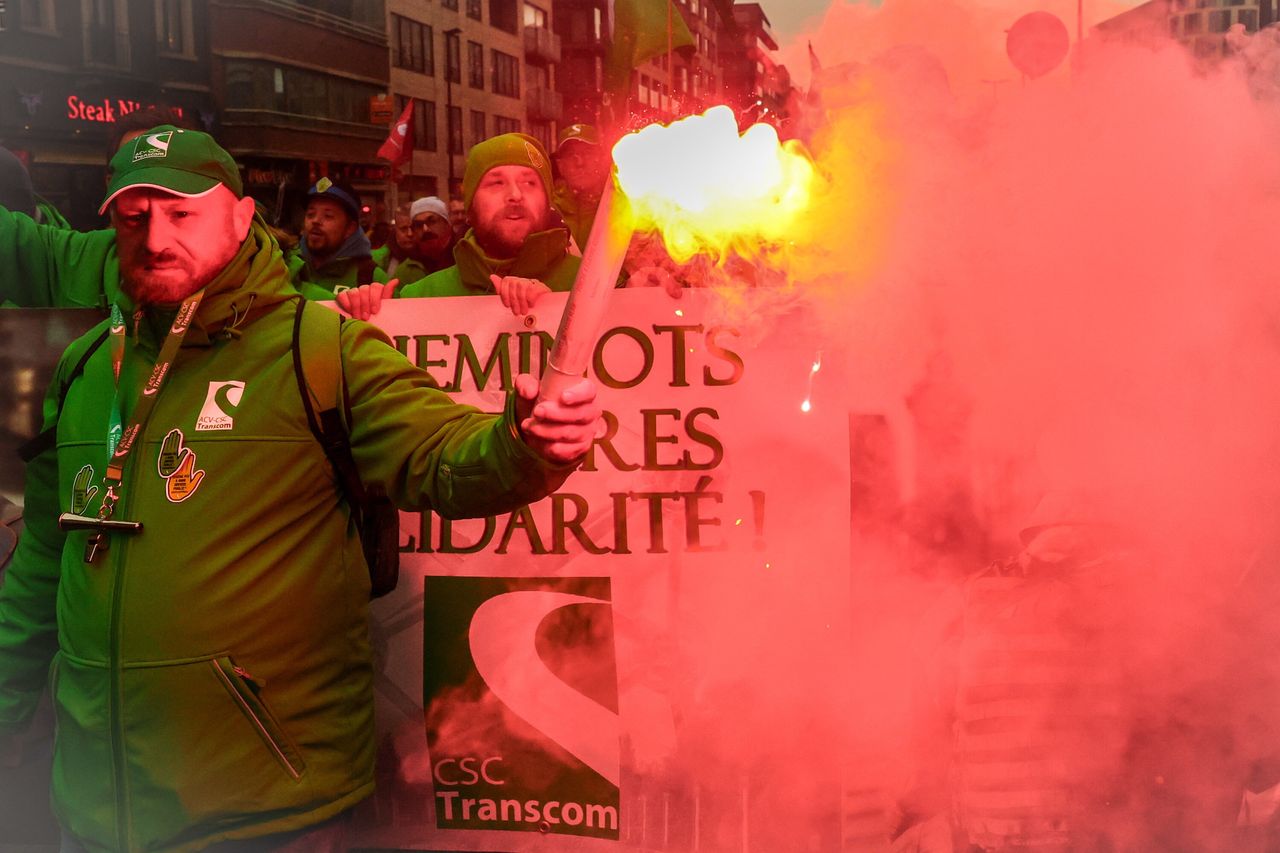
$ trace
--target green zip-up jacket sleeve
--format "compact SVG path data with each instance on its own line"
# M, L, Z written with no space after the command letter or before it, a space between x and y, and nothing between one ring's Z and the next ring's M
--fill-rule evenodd
M430 377L397 352L379 329L358 321L347 321L342 328L343 367L350 407L352 451L363 481L379 484L401 509L431 509L441 516L453 518L484 516L509 511L541 498L557 488L577 465L556 465L543 460L520 438L515 418L514 395L509 395L505 412L498 418L468 406L459 406L432 385Z
M120 293L114 230L82 232L37 223L26 215L0 207L0 302L8 302L21 307L104 307Z

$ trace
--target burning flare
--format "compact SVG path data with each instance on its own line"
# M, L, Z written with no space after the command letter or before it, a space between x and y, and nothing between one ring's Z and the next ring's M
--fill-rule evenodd
M812 200L817 169L798 142L781 143L773 126L755 124L740 135L732 109L717 105L702 115L681 119L668 126L652 125L620 139L613 151L619 184L629 202L635 231L659 231L672 257L681 263L702 252L722 259L731 251L749 257L758 253L762 244L782 244L792 239Z

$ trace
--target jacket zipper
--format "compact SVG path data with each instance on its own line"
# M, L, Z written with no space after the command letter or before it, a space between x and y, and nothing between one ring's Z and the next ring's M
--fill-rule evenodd
M112 593L110 623L110 717L112 758L114 773L117 839L118 849L124 851L131 850L132 819L129 811L122 715L123 709L123 683L121 659L121 648L123 592L124 551L128 549L128 536L117 536L108 551L112 574ZM118 507L119 512L127 514L137 477L137 464L130 464L123 484L124 498ZM145 428L136 439L139 452L145 444Z
M242 711L258 731L260 735L295 781L300 779L301 775L258 711L243 695L241 688L250 689L255 681L248 671L227 659L233 673L240 683L234 682L219 660L213 661L215 669L224 682L230 693Z

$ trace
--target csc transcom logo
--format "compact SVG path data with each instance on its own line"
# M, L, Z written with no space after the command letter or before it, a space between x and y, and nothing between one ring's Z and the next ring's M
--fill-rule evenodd
M240 404L245 386L245 381L210 381L204 403L196 422L195 431L229 430L234 427L234 413Z
M137 138L134 149L133 162L137 162L145 159L166 157L174 131L164 131L159 133L145 134Z

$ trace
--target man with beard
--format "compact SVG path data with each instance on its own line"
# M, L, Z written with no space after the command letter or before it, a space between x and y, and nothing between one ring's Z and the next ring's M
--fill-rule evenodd
M472 227L453 249L454 265L395 291L397 297L496 295L517 315L526 314L543 293L570 290L582 258L568 253L569 235L564 228L554 227L549 200L552 182L549 161L538 140L520 132L496 136L473 147L469 153L463 181L464 200ZM377 312L389 288L376 284L338 294L340 307L365 320Z
M311 299L332 299L334 294L346 289L373 282L386 282L386 276L373 260L369 239L359 225L361 206L357 192L349 185L323 177L309 190L301 241L297 251L288 260L291 279L301 293Z
M113 303L111 317L71 345L58 366L45 406L46 430L27 467L26 531L0 588L0 762L34 711L49 674L58 723L53 794L68 850L330 851L344 849L345 814L372 792L374 754L372 666L367 622L370 579L351 509L311 428L302 397L305 378L293 355L295 322L327 322L344 406L338 408L361 482L384 490L399 506L454 517L496 515L537 500L561 484L589 449L599 412L589 380L535 406L538 380L522 375L501 416L455 404L370 325L338 319L299 300L278 245L254 211L231 157L204 133L159 126L117 152L105 202L114 230L54 241L42 231L21 250L0 242L0 274L42 273L75 263L102 276L118 268L124 292ZM111 251L90 248L109 238Z

